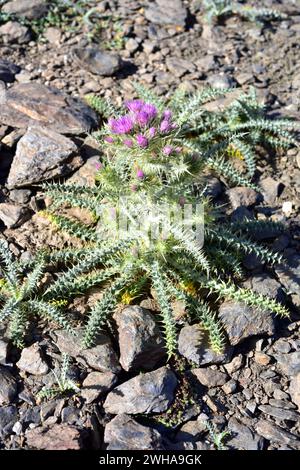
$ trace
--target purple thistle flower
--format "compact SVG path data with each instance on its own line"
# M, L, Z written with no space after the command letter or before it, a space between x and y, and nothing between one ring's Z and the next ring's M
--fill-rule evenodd
M176 147L175 150L176 153L180 153L182 151L182 147Z
M105 136L107 137L104 137L104 140L108 143L113 143L114 141L113 137L109 136Z
M138 179L144 179L145 175L144 172L140 169L138 169L136 175Z
M138 134L136 138L137 140L138 145L142 148L144 148L148 147L148 139L144 136L142 134Z
M153 138L156 134L156 129L155 127L151 127L150 129L149 127L149 134L150 138Z
M169 121L167 120L162 120L160 126L160 130L162 133L166 133L170 131L171 129L171 125Z
M170 120L172 116L172 112L169 110L165 110L163 113L163 118L166 120Z
M145 103L141 100L130 100L125 102L125 108L126 106L128 110L134 113L141 111Z
M173 151L173 147L172 147L168 145L164 147L163 150L164 155L165 155L169 156L172 152Z
M127 115L126 115L116 119L109 119L109 121L108 122L110 126L113 133L118 134L123 134L130 133L132 130L134 125L133 121L131 117Z
M123 142L123 144L130 148L133 146L133 141L130 139L125 139Z
M150 118L148 113L147 112L142 110L143 111L138 112L135 116L136 123L143 127L147 125L151 118Z
M149 120L155 118L157 115L157 109L154 104L149 103L145 103L142 109L142 111L147 113L149 117Z

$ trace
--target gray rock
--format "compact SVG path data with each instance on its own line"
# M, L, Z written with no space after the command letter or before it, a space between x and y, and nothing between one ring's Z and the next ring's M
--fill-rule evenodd
M31 215L31 211L26 206L22 206L10 203L0 203L0 220L2 220L4 224L8 228L16 228L20 226L29 219Z
M0 339L0 364L4 364L5 365L6 363L8 351L8 343L5 341Z
M223 74L216 74L209 76L209 77L207 81L210 86L214 88L221 89L226 89L232 87L234 83L231 77L228 76Z
M75 61L82 69L87 70L92 73L97 75L106 76L110 76L117 72L121 67L121 59L119 55L114 53L102 51L97 48L75 48L72 52L72 57Z
M117 416L105 426L104 441L108 445L107 450L164 450L163 440L162 437L157 430L141 425L131 417L124 414L123 414Z
M235 187L228 190L227 193L233 209L236 209L241 206L249 207L255 204L257 204L256 203L258 199L258 195L256 191L251 188L243 187Z
M286 409L284 409L269 405L261 405L257 407L259 408L259 410L268 415L276 418L281 421L287 420L291 421L298 422L300 417L300 414L294 411Z
M4 438L12 432L14 426L18 419L18 414L17 409L15 405L10 405L12 406L1 406L0 409L0 438Z
M62 36L62 32L59 28L53 27L48 27L44 33L43 35L47 40L50 43L54 45L55 45L59 44Z
M296 254L293 256L288 258L283 265L277 266L275 270L280 282L285 288L288 292L292 294L292 298L296 305L300 306L300 256Z
M237 392L236 391L238 387L238 383L236 380L232 379L231 379L222 386L222 388L223 392L227 395L229 395L235 392Z
M285 430L281 427L269 421L261 419L257 424L255 428L256 428L257 433L272 443L276 443L281 445L283 444L299 449L300 445L299 437Z
M13 82L15 78L15 75L19 73L21 69L20 68L20 67L7 60L3 59L0 59L0 80L9 83L9 82Z
M284 299L284 293L281 285L278 281L271 277L265 272L254 275L243 283L243 287L250 289L262 295L267 296L281 303Z
M300 411L300 372L294 377L292 377L289 388L289 393L291 396L293 403L295 403Z
M203 434L207 432L207 428L206 424L204 420L196 419L198 420L192 420L185 423L183 425L178 432L175 437L176 442L181 442L179 441L188 442L195 442L201 440Z
M32 191L27 189L14 189L16 190L11 190L9 194L9 199L14 202L20 204L24 204L28 203L32 195Z
M166 62L167 67L170 72L175 76L179 78L183 76L185 74L189 72L194 72L195 68L193 64L189 61L188 60L177 57L167 57Z
M2 366L0 366L0 405L9 404L13 401L17 393L17 383L14 377L10 371L6 368Z
M45 0L13 0L6 3L2 8L2 12L9 14L13 14L20 17L30 19L40 19L46 14L49 7L49 3Z
M145 10L145 16L147 20L156 24L165 24L176 25L184 27L186 21L187 15L187 11L184 7L181 0L156 0L156 2L150 4Z
M230 434L227 439L226 444L229 448L240 450L262 450L264 443L264 439L255 433L248 427L241 423L235 418L230 418L228 425L228 429Z
M218 370L214 370L209 368L199 368L195 369L190 370L196 377L202 385L209 388L214 387L221 387L227 382L228 378L227 374L222 372Z
M226 348L224 353L220 354L215 352L210 348L208 338L207 332L202 329L200 325L187 325L181 329L178 340L178 352L189 360L200 366L215 364L219 364L229 362L232 354L232 348Z
M9 188L21 187L27 185L47 180L47 179L62 176L69 173L80 166L83 162L78 153L76 145L68 138L59 134L56 132L46 128L36 127L31 127L26 133L18 142L15 156L12 163L7 182Z
M219 316L223 324L229 338L230 344L235 345L239 343L244 339L256 335L271 335L275 333L275 325L274 320L270 312L264 312L259 309L250 307L242 303L230 301L227 301L220 305Z
M16 365L21 370L34 375L43 375L48 373L49 368L46 362L43 357L42 352L38 343L37 342L29 347L23 349L19 360Z
M55 342L60 351L65 353L72 357L76 358L78 362L80 362L88 366L101 372L110 372L117 373L121 369L115 352L113 349L110 339L104 334L99 334L95 346L85 350L82 346L83 330L78 330L76 338L65 330L57 330L54 332Z
M62 134L80 134L84 132L88 132L97 125L97 115L86 104L79 100L72 98L60 91L41 84L29 82L17 84L7 90L1 91L0 123L13 127L22 128L26 128L30 126L43 126Z
M61 424L55 424L51 427L46 425L32 429L26 432L26 441L30 449L47 450L77 450L81 449L83 445L82 438L82 432L74 426L63 423Z
M300 373L300 351L296 351L288 354L274 354L274 356L277 361L278 366L281 372L286 375L292 377L293 377Z
M165 366L154 371L139 375L125 382L114 389L109 393L104 404L105 412L113 414L119 414L123 413L127 414L154 413L158 413L167 410L174 397L174 392L177 385L177 380L175 374Z
M264 201L268 204L274 204L279 194L279 192L280 182L277 181L270 177L267 177L261 180L260 181L260 185L262 189L262 193L264 198Z
M14 43L21 44L25 44L30 42L32 36L30 31L28 27L22 25L15 21L8 21L0 27L0 36L4 43L12 44Z
M110 372L103 373L99 372L90 372L84 380L82 384L81 395L88 404L91 403L111 390L112 387L116 384L117 380L117 376Z
M149 311L138 306L131 306L118 313L114 317L118 327L120 354L120 363L123 369L127 371L134 369L142 368L147 370L153 368L161 358L165 356L165 347L163 339L158 326L155 321L153 316Z
M139 47L140 43L136 39L132 38L128 38L125 45L126 50L130 52L131 54L135 54L133 53L136 52Z

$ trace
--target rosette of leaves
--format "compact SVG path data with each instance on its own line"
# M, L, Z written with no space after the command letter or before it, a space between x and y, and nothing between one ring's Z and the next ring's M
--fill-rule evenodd
M205 195L205 185L201 177L207 162L201 153L190 149L183 138L187 133L187 124L202 114L200 103L217 93L210 90L184 108L180 106L175 113L178 96L173 100L170 107L166 108L162 100L149 95L141 99L125 102L123 110L117 110L99 99L93 99L94 105L110 118L96 136L104 154L95 175L95 184L89 187L72 184L46 184L43 188L52 201L51 210L45 213L57 227L82 240L83 248L63 250L46 256L47 262L65 264L65 268L45 293L43 297L66 299L84 292L97 285L103 286L103 294L90 311L85 329L84 346L91 346L100 331L108 321L122 298L129 302L147 292L154 292L160 311L158 316L165 339L168 358L176 354L178 322L199 322L208 332L212 349L221 352L224 342L222 331L215 309L219 298L234 299L285 317L289 314L285 307L273 300L238 286L237 282L242 275L242 261L245 254L253 253L266 263L278 262L281 258L265 246L255 243L253 233L260 226L260 222L247 221L237 224L228 222L214 210ZM67 207L77 207L92 214L92 221L88 224L75 221L61 211ZM176 319L172 306L173 300L180 300L184 306L184 318ZM178 216L188 206L195 207L200 203L202 210L193 212L183 223ZM116 219L119 223L124 215L130 222L125 230L116 230ZM195 228L204 226L204 245L195 236ZM143 211L155 207L156 211L150 213L148 219L142 217ZM155 237L148 236L154 226L160 228ZM169 210L170 217L166 217L165 208Z

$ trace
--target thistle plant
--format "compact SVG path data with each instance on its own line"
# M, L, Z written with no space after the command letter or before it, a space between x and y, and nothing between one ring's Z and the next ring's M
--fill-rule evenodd
M122 298L129 302L140 293L152 292L159 306L158 318L165 340L168 358L176 355L178 323L199 323L208 332L211 348L221 353L224 343L222 327L217 317L217 306L219 299L233 299L274 313L280 316L289 316L286 308L272 299L239 287L237 283L243 272L242 263L244 254L253 253L266 263L273 264L282 260L279 255L254 241L254 233L261 222L245 221L241 224L228 222L219 212L215 211L205 194L206 187L202 176L208 160L207 142L203 151L197 139L188 139L189 133L201 135L200 122L205 111L201 108L204 103L222 92L209 89L198 94L182 104L184 97L178 92L166 106L163 100L144 90L142 98L126 101L122 110L117 110L109 103L94 97L88 100L109 119L96 135L104 155L95 172L95 184L90 187L68 184L44 184L45 193L52 199L51 209L44 213L57 227L82 240L82 248L67 249L43 255L46 263L65 265L64 270L44 293L43 298L68 299L86 292L92 287L103 286L103 295L90 310L86 324L84 338L84 347L92 346L100 330L104 328ZM91 223L79 223L63 212L68 206L80 208L91 213ZM184 306L184 315L179 320L175 317L172 306L173 300L180 300ZM200 208L188 212L188 217L184 216L187 208Z
M71 326L68 321L63 312L55 302L48 302L41 298L37 298L37 291L41 286L43 277L45 270L45 265L41 256L37 256L32 265L30 270L20 262L16 261L11 253L7 241L0 239L0 246L1 277L0 282L0 301L1 305L0 314L0 322L8 322L8 335L16 346L20 347L24 347L24 338L31 318L35 316L45 319L51 320L62 327L71 330Z
M46 385L39 391L37 395L39 400L47 399L48 400L53 398L71 393L78 393L80 389L79 388L77 383L68 376L70 365L70 359L67 354L63 353L62 356L62 363L59 372L52 370L55 382L51 387Z
M287 18L287 15L275 9L265 8L257 8L247 5L243 5L243 2L236 1L230 0L203 0L203 5L204 7L206 20L210 23L217 21L227 16L237 15L243 19L251 21L262 22L276 20L283 20Z

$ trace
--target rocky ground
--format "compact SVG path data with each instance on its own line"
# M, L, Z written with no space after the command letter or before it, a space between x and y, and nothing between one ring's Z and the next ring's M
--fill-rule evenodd
M63 331L40 323L33 328L26 348L20 353L8 343L3 326L0 343L0 447L7 449L26 448L49 449L203 449L216 448L221 432L229 432L222 441L225 449L300 449L300 415L300 281L300 152L295 147L279 158L260 161L256 178L262 189L260 197L247 188L228 189L224 183L214 181L217 202L226 203L228 215L235 217L242 211L283 221L287 228L286 233L275 238L269 233L261 233L261 239L268 241L289 260L289 267L268 271L255 259L249 257L244 261L249 274L244 283L256 291L285 301L291 309L291 321L283 321L233 302L225 302L219 309L228 338L228 345L223 355L215 355L208 347L201 331L195 326L183 326L179 336L180 363L166 366L162 339L155 322L155 303L149 298L116 314L110 332L104 332L95 347L84 351ZM68 176L84 184L92 182L99 151L88 133L98 125L98 118L82 99L86 93L97 93L118 103L134 95L132 81L140 81L164 96L182 83L191 91L209 84L218 87L234 86L243 91L253 84L270 113L300 118L300 10L296 0L249 2L257 6L273 6L288 14L287 20L262 25L231 17L218 26L205 24L201 1L160 0L146 2L127 0L91 2L103 20L97 31L86 22L48 24L38 33L28 24L37 25L46 14L48 4L42 0L0 1L1 14L20 14L28 20L20 23L12 19L0 20L0 215L2 236L7 239L14 254L27 260L37 248L62 246L70 241L57 232L37 213L46 205L38 183L53 177ZM41 400L37 394L43 386L53 384L53 368L59 372L62 352L72 358L67 375L80 385L80 390L70 396ZM83 313L92 296L74 303L74 310Z

